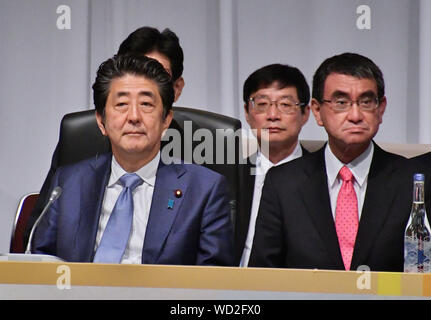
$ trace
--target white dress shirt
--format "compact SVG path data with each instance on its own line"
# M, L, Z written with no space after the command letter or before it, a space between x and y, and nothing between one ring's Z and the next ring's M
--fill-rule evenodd
M137 264L141 264L142 252L151 205L155 182L156 178L156 174L160 159L160 151L150 162L136 172L135 172L144 182L139 186L134 189L133 194L134 211L133 216L132 229L125 252L120 263ZM113 155L112 159L110 179L105 191L96 239L95 251L101 240L104 231L106 227L111 213L120 194L124 187L119 183L119 179L127 172L121 167Z
M248 232L243 252L240 263L240 267L247 267L249 260L251 252L255 231L255 227L262 191L263 186L266 174L271 167L275 166L280 165L302 156L302 148L298 142L294 150L289 156L275 164L274 164L259 151L258 151L256 159L256 172L252 205L249 226Z
M345 165L350 169L354 177L353 185L357 196L358 210L358 220L360 220L361 214L366 193L368 175L372 160L374 149L373 143L370 143L369 147L358 157L351 162L347 164L342 163L332 152L328 144L326 145L325 152L325 159L328 187L333 217L335 222L336 203L339 191L342 185L342 179L337 176L341 168Z

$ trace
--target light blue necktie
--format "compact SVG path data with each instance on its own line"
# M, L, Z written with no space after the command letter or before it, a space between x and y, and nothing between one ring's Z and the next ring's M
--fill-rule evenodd
M120 263L126 248L132 227L133 215L133 198L132 191L144 181L136 174L126 173L119 179L120 183L123 187L123 189L119 196L111 214L93 261L99 263Z

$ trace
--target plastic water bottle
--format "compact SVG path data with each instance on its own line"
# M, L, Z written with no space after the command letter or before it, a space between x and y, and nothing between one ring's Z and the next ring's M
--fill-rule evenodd
M431 257L431 241L429 228L429 224L426 213L424 194L424 174L416 173L418 174L414 174L413 201L410 219L405 232L404 245L404 272L413 272L426 273L431 272L431 265L430 261Z

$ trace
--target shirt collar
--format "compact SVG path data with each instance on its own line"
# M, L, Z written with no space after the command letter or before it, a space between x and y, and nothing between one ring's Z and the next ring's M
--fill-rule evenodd
M155 157L148 163L135 172L141 179L151 186L155 186L156 174L160 159L160 150ZM108 187L115 185L122 176L127 173L120 165L115 158L113 154L111 165L111 174L109 182Z
M337 178L339 172L341 168L345 165L350 169L356 181L361 187L365 181L368 175L372 160L374 149L374 144L371 142L367 149L359 156L351 162L347 164L342 163L332 152L328 144L326 145L325 152L325 161L328 180L329 186L333 186Z
M256 174L261 175L266 175L267 172L271 167L280 165L300 157L302 156L302 149L299 143L297 142L296 146L293 152L288 156L277 163L275 164L270 161L267 157L258 150L256 161Z

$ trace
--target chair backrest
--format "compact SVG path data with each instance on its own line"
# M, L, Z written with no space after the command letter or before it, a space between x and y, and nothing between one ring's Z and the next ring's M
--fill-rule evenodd
M96 121L95 109L66 114L63 118L60 125L60 133L58 151L58 166L68 165L86 159L90 158L96 155L110 151L110 146L109 142L101 133Z
M241 124L240 120L215 113L202 110L180 107L174 107L174 117L175 123L170 127L181 132L182 138L182 150L181 159L190 162L200 164L225 176L229 182L231 200L236 200L239 190L239 179L238 166L240 157L242 157L241 148ZM166 145L174 139L165 138L164 145ZM231 205L236 205L236 203L231 203Z
M169 129L162 142L162 148L169 145L176 137L180 136L181 149L180 158L188 162L200 164L225 176L228 181L232 219L234 220L239 190L239 160L241 156L241 139L240 134L241 124L240 120L219 114L197 109L182 107L173 107L174 118ZM97 125L94 109L67 114L61 120L59 145L58 166L67 165L109 151L110 147L108 139L102 135ZM177 135L169 134L176 129Z
M22 197L19 203L16 213L12 231L10 250L11 253L24 253L26 244L24 240L24 234L27 224L27 222L34 207L38 199L39 193L32 193L26 195Z

